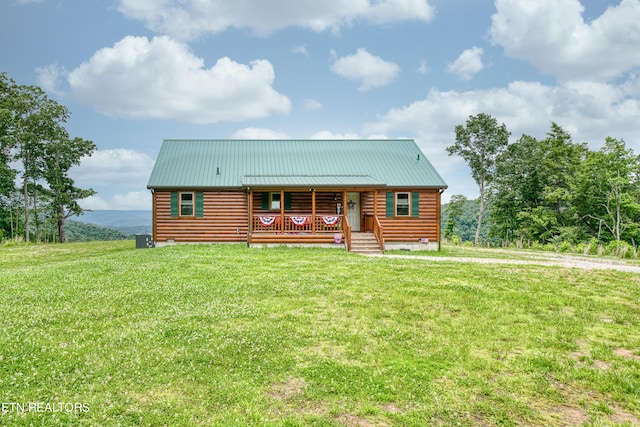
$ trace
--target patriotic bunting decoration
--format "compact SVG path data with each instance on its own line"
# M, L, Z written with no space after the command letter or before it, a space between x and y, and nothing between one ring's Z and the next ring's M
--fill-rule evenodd
M333 226L337 224L340 218L339 216L323 216L322 219L323 223L329 226Z
M307 223L307 219L309 219L305 216L290 216L291 220L295 225L299 226L303 226Z
M267 227L272 225L273 224L274 224L276 218L273 216L261 216L260 215L259 220L262 225Z

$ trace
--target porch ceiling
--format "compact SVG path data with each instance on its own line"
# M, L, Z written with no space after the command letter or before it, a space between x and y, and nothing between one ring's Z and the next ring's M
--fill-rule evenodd
M351 187L385 188L386 184L368 175L244 175L242 181L243 187L299 187L322 188Z

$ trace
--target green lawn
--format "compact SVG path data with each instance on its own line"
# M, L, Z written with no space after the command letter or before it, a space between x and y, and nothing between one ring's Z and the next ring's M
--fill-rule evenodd
M556 425L640 425L640 275L619 272L450 262L428 263L418 260L361 257L338 250L277 248L251 250L242 245L198 245L136 250L130 241L122 242L36 246L0 246L0 282L3 290L0 305L0 425L192 426L225 425L293 426Z

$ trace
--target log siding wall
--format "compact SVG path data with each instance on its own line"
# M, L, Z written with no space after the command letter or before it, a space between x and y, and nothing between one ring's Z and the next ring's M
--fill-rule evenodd
M204 215L200 218L175 218L171 216L171 191L156 191L153 196L154 210L154 241L164 242L171 238L176 242L246 242L248 229L248 195L243 192L204 192ZM395 188L361 192L361 209L363 215L373 215L375 210L384 231L384 239L388 242L417 242L424 237L432 242L440 242L440 214L441 202L440 189L411 189ZM386 217L386 196L388 192L419 192L419 217ZM311 193L291 191L291 209L286 211L310 215L312 208ZM336 202L333 198L334 192L317 191L316 196L316 215L335 215ZM269 213L262 210L261 192L254 192L252 202L253 214ZM286 243L294 237L275 235L260 237L269 241ZM309 242L329 240L331 236L299 236L294 240L304 240ZM336 190L338 201L342 200L342 194Z
M379 190L377 194L377 214L384 231L384 235L385 241L392 242L416 242L423 238L429 239L432 242L440 242L440 189L427 189L421 190L397 188L397 189L391 189ZM404 192L411 193L418 192L419 196L419 217L394 217L388 218L386 215L386 196L387 192Z
M181 217L176 218L171 216L171 191L155 191L154 196L154 240L158 242L164 242L171 238L176 242L246 242L248 226L248 209L246 192L204 192L203 205L204 209L203 216L198 218L192 217L187 218Z

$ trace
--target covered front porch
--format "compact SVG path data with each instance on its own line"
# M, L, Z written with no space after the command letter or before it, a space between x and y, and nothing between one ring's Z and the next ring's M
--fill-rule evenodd
M248 240L249 244L291 244L340 245L350 250L353 232L370 232L375 234L382 249L382 229L376 217L377 195L375 188L367 187L333 188L253 188L248 188L249 208L249 227Z

